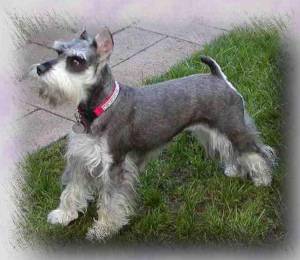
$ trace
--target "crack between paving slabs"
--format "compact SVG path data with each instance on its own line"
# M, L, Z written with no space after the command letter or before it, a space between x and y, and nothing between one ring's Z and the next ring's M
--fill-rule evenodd
M166 36L173 39L183 41L188 43L193 44L200 46L202 46L202 44L192 41L188 40L175 36L159 32L147 29L137 26L133 26L132 28L136 28L136 29L148 32L154 33L160 35Z
M35 112L39 111L40 109L39 108L35 108L34 110L24 114L24 115L16 119L16 120L20 120L27 117L28 116L34 113Z
M165 36L149 45L142 49L131 55L127 58L111 66L111 68L113 68L119 65L124 62L125 62L139 54L147 50L158 43L166 39L167 38L169 37L165 35Z
M76 121L67 117L64 116L51 111L52 110L45 109L47 108L40 107L36 105L29 103L26 102L26 104L27 104L36 108L38 109L36 110L41 110L45 112L47 112L53 115L69 121L76 123Z

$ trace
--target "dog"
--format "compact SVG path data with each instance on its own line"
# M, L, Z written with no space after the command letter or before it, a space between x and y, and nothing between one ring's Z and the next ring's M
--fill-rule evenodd
M49 223L67 225L78 217L79 212L85 212L90 201L96 199L98 218L88 231L87 238L101 240L109 238L129 222L129 218L134 214L135 198L139 172L143 169L149 159L175 136L184 131L192 133L203 146L208 155L219 159L226 175L232 177L250 177L256 186L263 185L270 185L272 180L272 169L276 157L272 148L263 143L253 121L247 113L243 98L237 90L229 81L215 60L202 55L201 61L209 67L211 72L207 74L197 74L138 88L130 87L115 81L109 66L109 61L114 45L113 37L108 28L102 28L95 37L90 36L85 29L77 38L70 41L54 41L53 48L57 53L57 58L40 64L32 65L31 75L41 83L39 90L41 96L51 104L58 105L70 100L79 107L77 121L68 137L68 143L66 155L67 165L62 177L64 187L58 208L50 212L47 219Z

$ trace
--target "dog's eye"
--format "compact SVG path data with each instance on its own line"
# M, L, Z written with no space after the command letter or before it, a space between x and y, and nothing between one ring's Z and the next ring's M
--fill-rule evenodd
M84 64L85 64L85 60L79 57L75 56L70 58L70 63L71 65L76 67L81 65Z
M83 71L86 67L86 60L80 57L76 56L71 56L73 57L68 57L67 60L67 64L70 68L72 71L77 72Z

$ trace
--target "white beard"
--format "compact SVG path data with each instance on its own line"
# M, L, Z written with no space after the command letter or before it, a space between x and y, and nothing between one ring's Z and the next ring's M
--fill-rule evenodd
M97 75L95 73L94 67L91 67L81 73L71 73L66 70L66 64L65 60L63 60L54 65L52 68L43 75L39 76L37 75L36 70L37 65L34 65L30 73L34 78L39 80L43 84L40 88L40 93L43 98L47 98L50 103L59 104L65 101L70 101L78 105L82 101L86 100L87 96L87 91L89 87L95 83L97 79Z

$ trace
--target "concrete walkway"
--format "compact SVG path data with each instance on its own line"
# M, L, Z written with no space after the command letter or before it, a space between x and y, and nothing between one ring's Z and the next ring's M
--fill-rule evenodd
M173 4L169 3L161 8L156 2L156 11L152 8L145 13L139 12L144 8L143 4L133 7L129 10L125 19L121 19L122 15L116 15L119 19L103 16L101 21L91 23L91 18L86 18L83 22L89 32L96 33L101 23L106 25L113 31L115 46L110 63L116 80L126 84L137 86L146 78L163 73L173 65L196 51L201 50L202 46L216 37L228 31L234 25L247 21L251 15L258 15L258 9L252 5L253 1L244 1L238 11L230 8L233 4L227 4L222 10L222 1L216 1L215 13L205 5L199 5L199 1L193 1L195 8L187 7L178 1L174 1ZM24 78L24 74L32 64L37 63L55 56L52 51L31 43L25 45L17 50L19 71L17 84L19 88L15 101L21 109L18 114L18 126L19 132L16 141L23 153L32 152L55 141L69 132L73 124L76 108L68 104L54 108L50 107L37 96L37 83ZM54 28L34 36L32 40L42 43L51 45L54 40L61 39L70 39L79 35L83 24L76 28L66 29ZM278 4L262 3L259 12L263 14L271 14L274 9L279 8ZM180 17L175 17L181 7L184 11ZM279 9L283 14L290 12L287 6L284 10ZM120 14L120 9L116 9L115 13ZM88 11L95 15L95 10Z

